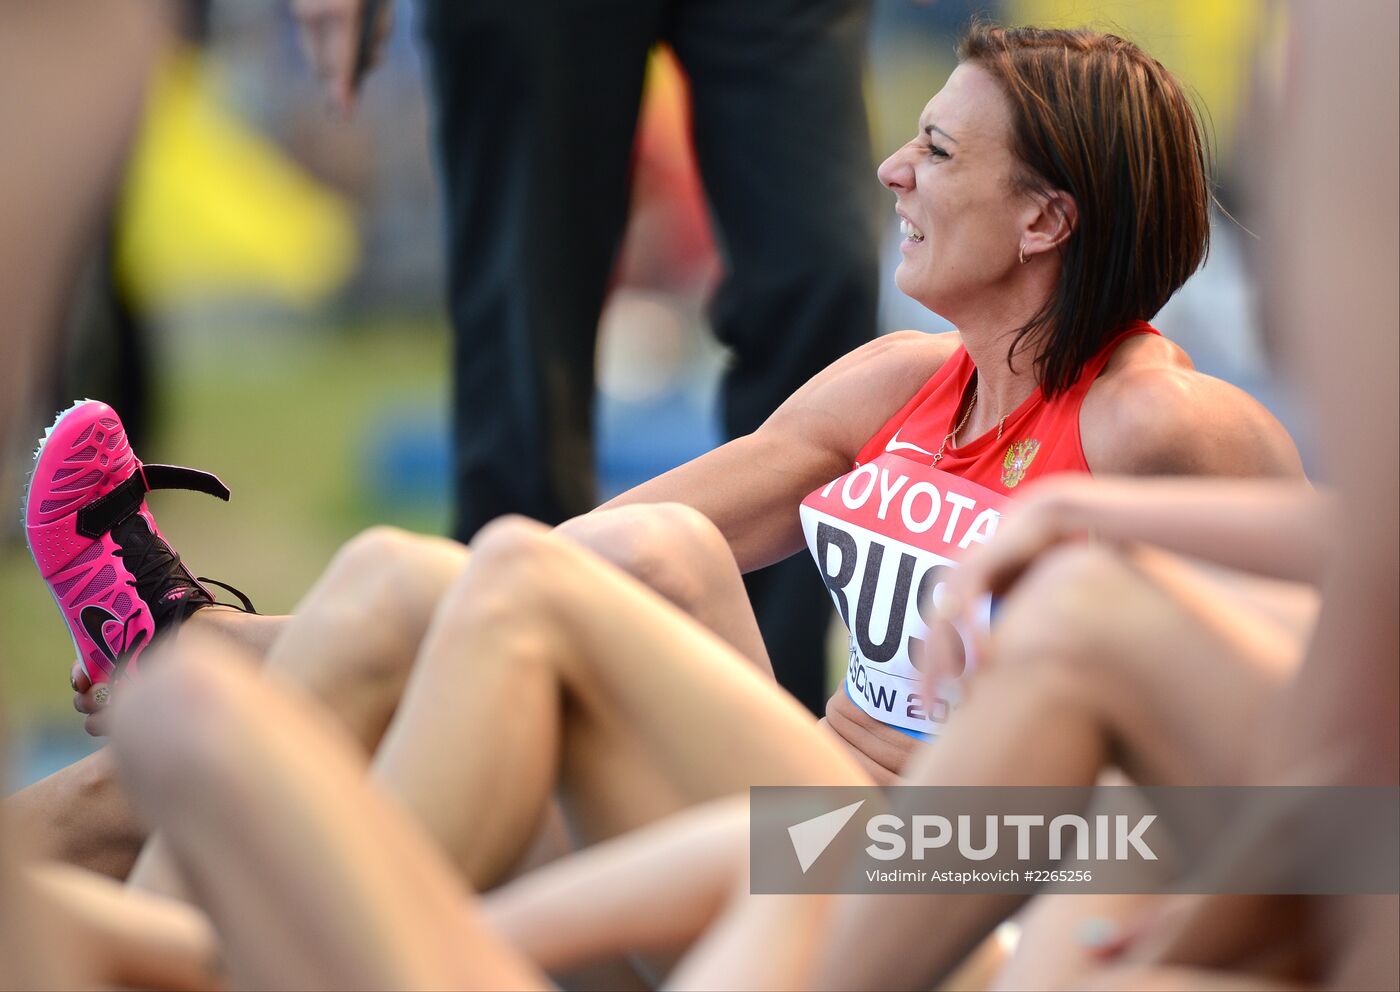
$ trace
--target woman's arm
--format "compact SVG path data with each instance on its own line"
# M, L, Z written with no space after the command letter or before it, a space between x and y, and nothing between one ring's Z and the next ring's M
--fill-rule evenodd
M1049 487L1043 500L1063 531L1092 533L1098 538L1111 541L1147 543L1190 557L1265 576L1307 583L1320 582L1330 544L1330 499L1305 482L1277 480L1195 479L1164 478L1142 479L1115 478L1093 481L1080 477Z
M787 557L803 547L797 507L810 492L848 470L862 446L903 406L958 347L957 335L906 331L882 336L833 363L798 390L760 428L614 498L605 507L644 502L681 502L700 510L718 526L729 542L741 569L747 572Z
M1306 483L1280 480L1092 478L1065 474L1039 482L1003 521L994 540L973 552L951 578L940 602L940 612L952 616L984 593L1003 594L1040 554L1057 544L1092 534L1097 539L1126 543L1143 543L1234 569L1287 580L1318 583L1328 558L1330 526L1329 500Z

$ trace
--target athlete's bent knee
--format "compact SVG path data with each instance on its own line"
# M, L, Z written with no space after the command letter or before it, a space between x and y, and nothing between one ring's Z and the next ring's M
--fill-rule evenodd
M472 540L470 562L442 599L439 610L455 616L480 614L485 608L495 613L504 610L518 612L537 608L541 596L548 594L565 568L566 542L550 532L548 527L526 517L509 515L497 518L483 527Z
M682 503L671 502L620 507L572 520L561 527L558 533L577 541L672 602L688 610L705 597L724 570L738 574L728 544L719 529L701 512Z
M553 540L548 527L530 518L518 515L504 515L493 520L480 529L470 543L473 559L473 568L479 570L483 567L496 568L530 560L548 553Z
M390 526L378 525L361 532L344 544L331 561L319 586L321 593L341 599L364 600L392 596L400 587L399 578L413 568L420 551L420 536Z
M1093 660L1106 626L1120 619L1114 608L1115 599L1126 591L1131 572L1119 551L1100 545L1077 543L1058 547L1041 556L1001 604L993 624L993 643L997 661L1006 664L1082 663Z

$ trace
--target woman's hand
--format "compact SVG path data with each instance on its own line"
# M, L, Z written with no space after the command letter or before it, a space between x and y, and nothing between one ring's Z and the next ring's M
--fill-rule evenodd
M920 604L923 615L966 627L973 623L972 608L985 595L997 596L1006 593L1039 556L1058 544L1083 537L1084 533L1074 510L1093 483L1087 476L1064 475L1040 482L1002 518L993 539L971 551L938 592L935 602Z
M1298 897L1270 895L1204 894L1161 896L1119 926L1085 927L1096 939L1085 941L1088 952L1104 964L1215 969L1235 968L1286 980L1299 980L1304 973L1305 948L1300 936L1302 902Z
M85 717L84 729L91 736L98 737L105 736L106 710L111 698L111 683L93 683L81 662L75 661L70 671L70 685L74 691L73 703L75 709Z
M1058 544L1083 537L1085 530L1083 521L1089 493L1095 483L1087 476L1062 475L1036 484L1001 520L992 540L973 549L959 566L919 603L919 610L929 630L923 639L913 645L910 658L923 674L925 691L931 698L938 695L942 685L968 674L969 660L988 657L989 598L1005 594L1040 556ZM967 680L964 691L971 691L973 680Z
M322 84L328 107L342 116L348 116L356 101L356 59L361 20L365 15L364 0L293 0L291 8L298 25L301 44L308 62ZM372 68L381 61L385 43L391 28L391 5L386 3L378 13L378 19L373 28L368 67Z

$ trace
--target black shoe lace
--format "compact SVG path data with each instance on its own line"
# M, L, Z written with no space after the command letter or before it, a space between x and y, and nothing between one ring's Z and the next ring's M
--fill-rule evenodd
M230 604L222 603L217 605L225 605L249 614L257 614L257 611L248 596L236 588L223 582L206 577L200 576L195 580L200 583L206 583L217 586L231 593L239 599L241 605L237 606Z
M180 556L163 541L152 535L145 547L127 548L119 544L117 554L125 560L137 559L127 567L134 577L128 581L149 611L150 596L158 594L184 570ZM138 631L131 643L130 624L144 611L138 605L123 622L120 650L114 660L113 682L121 680L128 664L138 653L149 637L145 630ZM159 631L178 624L192 612L190 598L168 604L159 617L151 610L151 615ZM238 597L242 605L222 604L254 615L256 611L248 597L237 589L224 583L199 576L195 583L210 583L226 590ZM196 609L202 606L215 605L215 601L196 586L194 605Z
M119 546L117 553L126 563L132 577L127 583L135 588L138 596L149 605L154 597L160 606L158 596L184 571L180 556L164 542L152 535L149 539L134 547Z
M145 528L142 521L143 531L136 540L124 541L114 533L118 543L117 553L123 560L132 576L128 581L150 611L158 632L164 629L172 619L178 621L200 607L216 604L213 598L198 585L207 582L227 590L237 596L241 605L224 604L248 613L257 613L248 596L235 588L219 581L201 577L190 580L189 572L183 565L181 557L167 543ZM192 587L191 595L168 603L162 596L173 584Z

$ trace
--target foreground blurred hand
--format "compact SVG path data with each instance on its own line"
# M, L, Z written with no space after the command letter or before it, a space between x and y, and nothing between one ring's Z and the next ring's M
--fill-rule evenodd
M1084 538L1088 533L1069 511L1080 492L1094 485L1089 479L1069 476L1043 481L1028 492L1001 520L993 540L972 550L946 582L931 613L948 622L970 622L969 609L985 595L999 596L1005 594L1038 557L1058 544Z
M1317 583L1326 567L1333 520L1329 500L1305 482L1292 479L1095 478L1066 474L1036 483L1001 520L993 540L973 550L939 590L936 603L921 603L921 611L951 622L967 623L983 595L1003 596L1035 561L1058 545L1089 538L1121 545L1143 544L1238 571L1298 583Z
M1105 965L1148 967L1176 967L1210 969L1237 969L1283 981L1300 981L1307 972L1309 946L1301 938L1303 901L1297 896L1225 894L1168 895L1155 900L1120 926L1109 926L1086 950Z
M987 598L1005 595L1039 557L1060 543L1083 539L1087 534L1082 513L1074 512L1087 488L1096 485L1086 477L1063 476L1038 483L1001 519L993 541L974 547L962 563L919 602L919 611L929 628L926 636L914 644L911 653L917 668L923 673L925 691L933 698L944 684L968 675L969 653L984 663L990 652L987 623ZM967 681L962 691L971 691L973 680Z
M299 25L300 40L306 57L321 83L329 108L341 116L348 116L354 108L356 98L355 61L365 4L364 0L292 0L291 10ZM386 1L379 10L373 32L367 68L378 66L392 22L392 4Z

